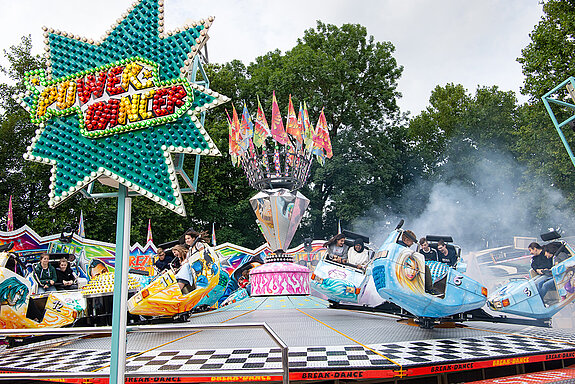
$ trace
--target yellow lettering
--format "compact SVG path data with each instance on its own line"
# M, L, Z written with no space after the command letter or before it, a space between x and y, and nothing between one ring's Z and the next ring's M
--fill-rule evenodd
M58 85L57 100L56 107L62 110L72 107L76 100L76 81L66 81Z
M43 90L40 96L38 104L37 116L42 117L46 112L47 108L51 105L57 100L57 96L58 92L56 86L52 86Z
M137 79L138 74L142 71L143 68L144 67L135 62L133 62L126 65L123 71L122 76L122 80L121 84L123 89L128 90L128 85L131 84L137 91L146 87Z
M138 114L138 110L140 102L140 95L135 93L132 97L128 96L122 97L120 103L118 117L118 124L123 125L127 124L127 119L131 122L139 121L140 119Z

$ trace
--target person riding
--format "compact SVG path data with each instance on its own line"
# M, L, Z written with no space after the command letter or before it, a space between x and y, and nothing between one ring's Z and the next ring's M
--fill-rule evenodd
M406 230L402 232L401 239L397 243L405 247L410 248L416 241L417 243L417 238L412 230Z
M555 287L555 282L552 275L551 268L555 265L565 260L568 256L564 250L563 244L557 242L546 244L543 248L543 252L545 256L551 263L551 267L548 269L542 270L543 274L536 281L537 288L540 295L545 305L550 303L546 303L544 299L547 292Z
M55 269L49 262L49 255L46 253L42 253L40 257L40 262L34 268L34 273L39 282L38 293L43 293L47 291L55 291L56 273Z
M179 244L174 246L171 250L174 256L174 257L170 263L170 267L174 269L176 271L178 271L185 262L188 251L188 249L182 245Z
M193 230L188 230L184 236L185 247L190 250L190 254L203 249L204 247L204 243L207 243L207 232L203 231L201 232L197 232ZM193 244L193 250L191 249ZM199 240L195 240L199 238Z
M347 263L351 264L363 269L369 260L369 251L365 248L363 240L359 238L354 241L354 246L348 250Z
M193 231L188 231L185 235L185 241L189 248L185 259L176 275L176 279L184 295L186 290L190 287L194 289L196 277L196 270L194 270L193 266L196 261L200 260L202 255L200 251L204 249L207 235L206 231L200 233ZM175 246L173 249L179 246Z
M341 263L346 262L347 258L348 247L345 243L345 235L340 233L336 235L326 242L323 246L327 248L328 255L328 259Z
M440 238L437 245L439 261L440 261L450 266L454 267L457 261L457 255L455 249L448 247L444 241Z
M165 251L161 247L157 249L157 257L158 257L155 263L154 264L159 274L160 273L168 268L169 270L170 264L174 258L174 256L170 256L166 255Z
M63 257L59 261L59 268L56 269L57 280L55 286L59 288L67 290L72 289L78 289L77 281L77 277L74 273L69 263L67 258Z
M530 273L531 277L535 277L540 275L544 275L546 271L552 268L552 259L546 257L544 252L542 246L536 242L529 243L528 250L532 256L531 265L532 272L531 270Z
M426 237L422 237L419 241L420 248L419 251L424 257L426 262L427 261L439 261L439 259L438 252L434 249L430 247Z

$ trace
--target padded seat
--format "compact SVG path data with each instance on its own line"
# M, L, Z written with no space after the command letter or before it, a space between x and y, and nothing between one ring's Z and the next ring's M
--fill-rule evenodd
M440 280L446 277L448 273L450 267L446 264L441 262L435 261L426 261L425 263L429 268L431 274L432 280L432 284L434 284Z

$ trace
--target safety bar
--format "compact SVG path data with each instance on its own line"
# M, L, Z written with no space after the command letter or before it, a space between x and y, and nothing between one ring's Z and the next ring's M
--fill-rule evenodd
M203 330L208 329L237 328L262 328L281 350L282 358L282 369L250 369L249 371L227 370L192 372L175 371L149 372L126 372L125 377L146 377L165 376L179 377L240 376L269 375L281 374L284 384L289 384L288 346L283 341L267 323L257 323L213 324L169 324L140 326L126 326L126 332L170 332L197 329ZM20 329L0 329L0 336L29 335L64 335L87 334L112 334L112 326L105 327L52 328ZM109 373L101 372L64 372L53 371L49 372L0 373L0 381L5 380L39 378L92 378L109 377Z

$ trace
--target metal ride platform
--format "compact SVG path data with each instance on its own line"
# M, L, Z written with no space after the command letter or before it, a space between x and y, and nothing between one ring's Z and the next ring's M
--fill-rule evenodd
M440 382L459 382L483 379L498 370L506 375L565 367L575 363L575 333L529 326L484 323L480 322L424 330L386 314L329 308L326 301L310 296L277 296L249 298L218 310L194 315L188 323L152 326L164 332L134 332L127 335L126 382L209 382L282 381L282 351L267 333L255 328L202 329L202 325L256 323L265 322L288 347L289 381L359 380L383 382L425 380L421 382L435 381L430 376L443 376ZM83 379L62 378L69 383L107 382L106 378L85 379L92 373L100 375L109 372L111 342L109 335L91 336L77 335L0 351L0 371L22 373L32 380L39 372L72 375L77 372ZM198 325L197 329L180 329ZM276 372L267 376L266 371Z

